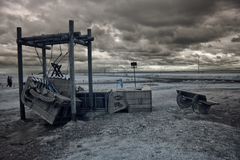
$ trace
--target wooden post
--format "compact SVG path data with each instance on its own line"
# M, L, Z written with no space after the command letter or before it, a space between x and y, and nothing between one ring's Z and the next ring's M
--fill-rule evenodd
M136 88L136 78L135 71L135 67L133 68L134 72L134 78L135 90Z
M88 41L88 73L89 89L89 105L91 112L93 109L93 89L92 74L92 42L90 41ZM91 37L91 29L88 29L87 32L88 37Z
M76 121L76 101L75 84L75 77L74 60L74 33L73 35L74 31L74 22L73 20L69 20L69 49L68 47L69 55L70 72L70 85L71 101L71 106L72 120Z
M47 72L46 59L46 49L44 48L42 48L42 65L43 77L44 81L45 80L47 76Z
M200 72L200 65L199 67L200 61L199 62L200 55L197 55L198 59L198 75Z
M19 96L20 110L20 114L21 120L25 120L26 118L25 113L25 109L24 105L21 100L21 95L23 88L23 68L22 51L22 44L19 42L22 36L22 32L21 27L17 27L17 44L18 60L18 74L19 90Z
M131 67L133 68L134 74L134 78L135 90L136 88L136 81L135 68L137 68L137 62L131 62Z

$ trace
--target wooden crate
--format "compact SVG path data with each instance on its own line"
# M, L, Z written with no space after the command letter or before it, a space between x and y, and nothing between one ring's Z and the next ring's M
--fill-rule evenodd
M132 90L134 91L130 91L126 92L126 100L128 104L128 112L151 112L152 110L152 97L151 90Z
M120 90L116 90L111 93L109 97L109 102L108 109L109 113L113 113L127 108L128 112L147 112L152 111L152 95L151 90L142 90L126 89L122 89Z

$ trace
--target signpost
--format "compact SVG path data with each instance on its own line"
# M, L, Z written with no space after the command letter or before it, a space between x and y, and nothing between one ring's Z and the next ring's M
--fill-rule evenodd
M135 72L135 68L137 68L137 62L131 62L131 67L133 68L134 74L134 79L135 89L136 87L136 79Z

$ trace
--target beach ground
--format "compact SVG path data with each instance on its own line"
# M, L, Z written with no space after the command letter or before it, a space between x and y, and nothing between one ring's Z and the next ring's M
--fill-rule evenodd
M0 96L1 107L0 108L0 159L7 160L20 160L33 159L37 160L58 159L67 159L71 160L86 159L94 159L98 160L109 159L161 159L182 160L189 159L200 160L204 159L215 160L223 160L227 159L236 160L240 159L240 87L239 83L224 83L187 81L179 83L151 83L153 100L153 112L133 113L98 114L95 118L87 120L79 120L76 122L70 122L63 126L54 127L49 125L39 117L26 107L26 111L27 121L21 121L19 117L18 90L17 88L10 89L6 88L1 89ZM176 89L182 89L201 93L207 95L207 98L220 103L220 105L212 106L208 115L202 115L194 112L190 109L180 110L176 102Z

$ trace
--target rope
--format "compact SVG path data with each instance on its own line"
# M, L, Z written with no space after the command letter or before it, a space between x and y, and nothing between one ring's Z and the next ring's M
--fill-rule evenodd
M38 57L40 64L41 66L42 64L42 62L39 54L35 46L35 51Z
M67 51L63 56L62 48L60 44L59 46L60 54L53 62L53 63L58 64L62 61L69 52ZM51 64L52 59L53 55L52 57L53 53L53 45L51 45L51 57L49 62L49 66L48 75L50 73L51 69L52 68L50 64ZM69 62L68 65L67 73L68 75L69 66ZM76 44L75 42L74 47Z
M62 56L62 49L60 44L59 46L60 54L59 55L54 61L53 63L56 63L58 59ZM59 63L58 61L57 65Z
M68 75L69 71L70 65L71 64L67 63L67 70L66 75ZM70 52L67 51L62 57L59 61L58 63ZM75 42L74 47L76 44Z
M49 62L49 66L48 64L49 68L47 74L48 75L49 74L51 69L51 65L50 65L52 60L53 54L53 45L51 45L51 54Z
M60 59L57 63L58 64L62 59L63 61L64 57L70 52L67 51Z
M60 52L61 52L61 54L60 54L61 56L58 57L57 59L60 58L59 61L57 62L57 65L59 62L61 62L68 53L70 53L68 51L62 56L62 49L60 45ZM74 44L75 47L76 43ZM62 57L61 56L62 56ZM61 58L60 57L61 57ZM55 62L56 62L56 61Z

